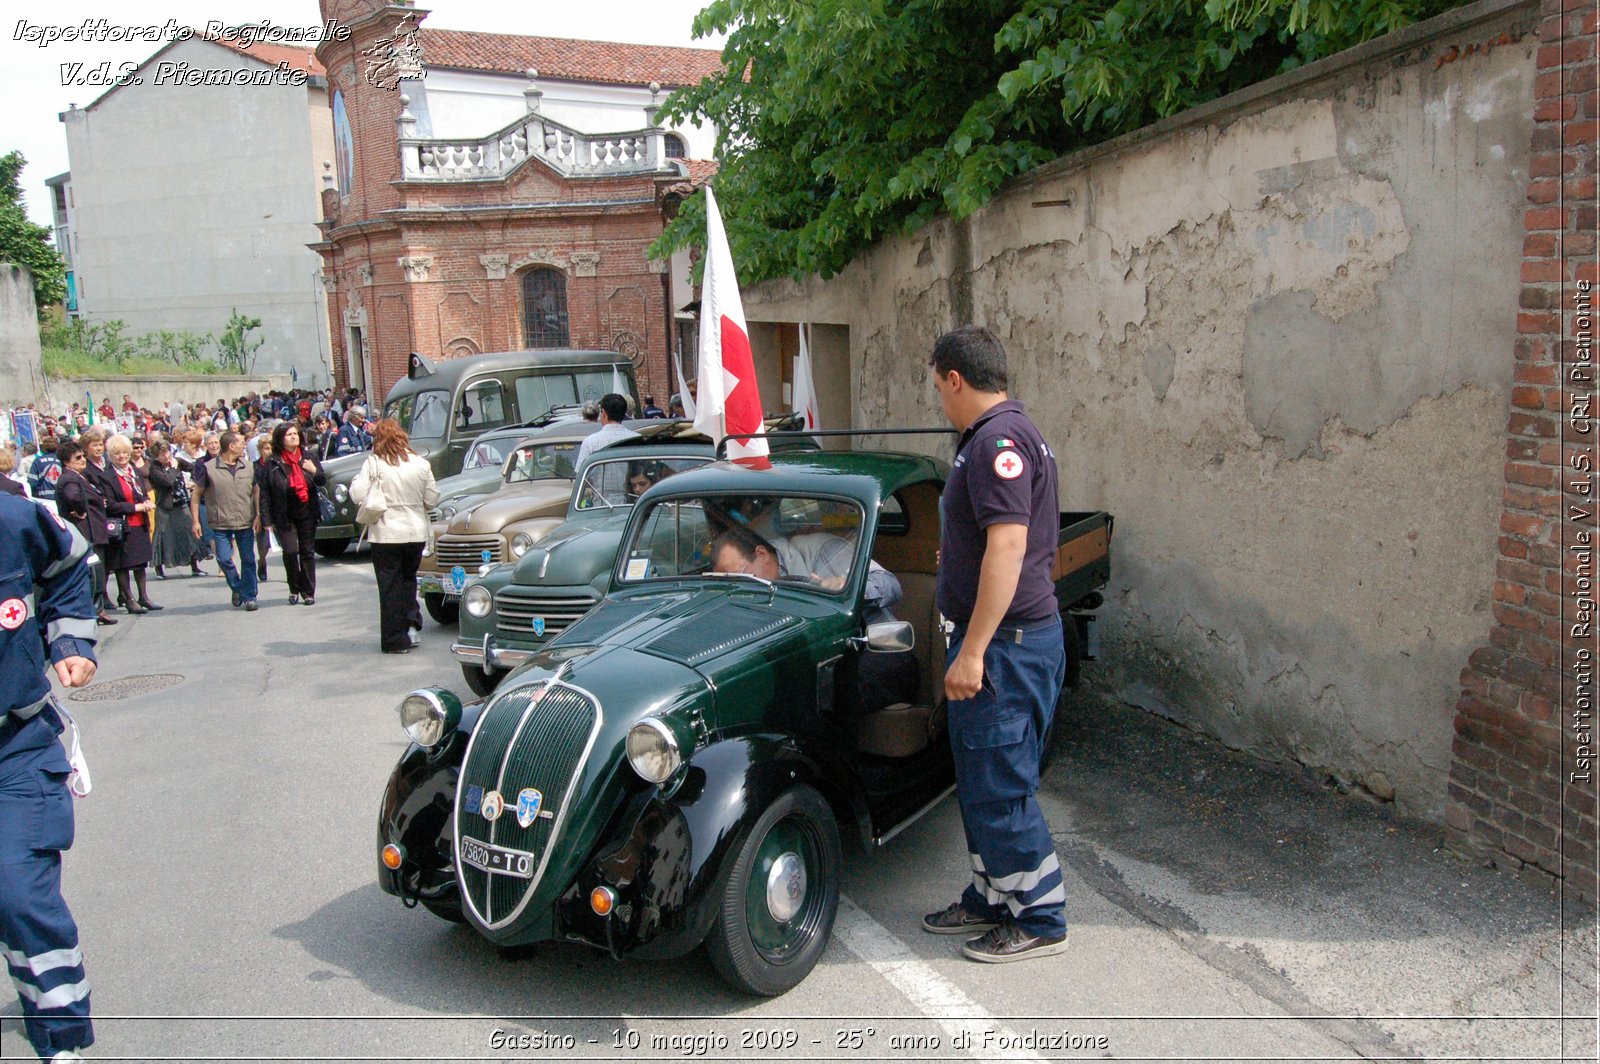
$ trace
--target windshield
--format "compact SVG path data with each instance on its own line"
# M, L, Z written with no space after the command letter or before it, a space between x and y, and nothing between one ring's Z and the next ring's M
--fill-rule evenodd
M402 421L402 425L413 439L437 439L444 436L447 423L449 395L442 391L430 391L417 394L414 403L409 410L409 423Z
M656 483L679 472L709 463L710 457L616 459L590 463L577 494L575 509L582 511L591 509L630 506L647 490Z
M838 591L843 590L856 563L863 513L855 503L830 499L760 495L718 496L695 498L670 498L651 503L623 554L623 583L687 576L758 580Z
M511 437L496 438L479 440L469 448L463 461L462 472L492 467L499 469L512 449L516 439Z
M506 470L505 478L506 484L523 483L539 480L562 479L571 480L576 474L575 463L581 440L539 444L528 444L518 447Z

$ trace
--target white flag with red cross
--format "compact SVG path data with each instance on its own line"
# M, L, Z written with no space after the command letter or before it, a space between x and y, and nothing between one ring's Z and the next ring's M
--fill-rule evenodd
M716 440L725 435L738 437L727 442L728 458L754 465L765 465L768 451L766 439L745 436L763 431L763 413L741 297L720 213L710 186L706 186L707 226L706 261L702 287L698 352L696 429Z
M793 385L793 408L804 416L804 429L816 430L821 428L812 362L808 340L809 326L803 322L799 327L799 352L796 358Z

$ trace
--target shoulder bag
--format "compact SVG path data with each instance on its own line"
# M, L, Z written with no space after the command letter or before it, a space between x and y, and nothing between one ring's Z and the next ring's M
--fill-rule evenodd
M368 491L356 514L357 523L366 526L373 525L380 520L388 508L382 485L382 475L379 461L374 458L368 458Z

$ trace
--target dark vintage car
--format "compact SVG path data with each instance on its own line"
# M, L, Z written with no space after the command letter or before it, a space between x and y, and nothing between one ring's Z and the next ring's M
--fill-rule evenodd
M941 694L945 644L934 602L940 495L949 467L929 457L884 452L776 455L766 471L717 463L677 474L647 492L630 515L605 600L508 676L488 701L465 704L442 688L412 692L400 705L401 722L411 739L383 795L376 842L381 889L507 946L549 940L584 942L617 957L668 958L706 944L717 971L737 988L759 995L781 994L803 980L825 948L838 905L842 833L882 845L954 789ZM1077 662L1085 629L1076 613L1095 606L1109 573L1109 515L1063 515L1057 574L1069 656ZM710 570L711 538L735 525L754 531L783 553L827 557L826 572L790 563L776 580ZM917 658L921 688L915 701L865 712L856 679L862 655L910 650ZM867 625L862 601L869 555L898 576L905 590L894 621Z
M595 452L582 470L579 485L567 501L564 521L506 564L490 566L466 582L459 618L460 634L451 651L462 662L463 678L474 694L488 695L511 668L529 659L544 644L593 607L605 595L632 506L643 491L670 476L711 462L714 456L713 443L686 421L630 422L641 435ZM803 435L776 439L772 445L777 449L816 450L816 441ZM799 421L794 415L779 415L766 420L769 433L792 429Z

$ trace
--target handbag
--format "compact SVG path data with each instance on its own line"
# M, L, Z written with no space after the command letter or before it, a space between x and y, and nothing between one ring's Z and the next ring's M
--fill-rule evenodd
M356 520L358 524L369 526L377 523L386 512L388 507L382 486L381 470L376 470L377 463L369 457L367 470L369 479L368 491L356 514Z
M107 518L106 527L108 543L119 543L124 539L127 528L125 519L118 517L113 518Z
M332 523L336 515L336 507L331 498L324 492L318 492L319 522L325 524Z

